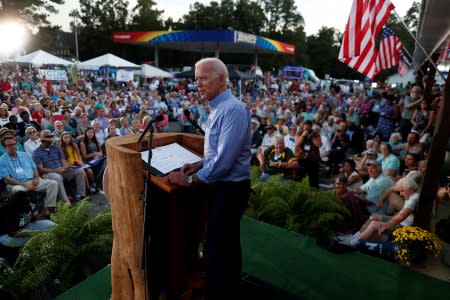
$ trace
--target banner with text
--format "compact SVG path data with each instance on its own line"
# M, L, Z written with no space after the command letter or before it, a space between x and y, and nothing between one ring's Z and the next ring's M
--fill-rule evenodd
M116 77L116 81L119 82L126 82L133 81L134 77L134 73L133 71L121 70L117 70Z
M43 78L44 78L45 75L45 78L52 81L68 81L68 79L66 71L62 70L54 70L44 69L40 69L39 72L40 77Z

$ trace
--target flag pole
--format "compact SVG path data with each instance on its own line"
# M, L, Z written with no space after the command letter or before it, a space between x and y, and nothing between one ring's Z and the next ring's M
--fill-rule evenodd
M409 52L406 48L407 47L401 47L403 48L399 51L405 50L404 51L411 60L410 66L411 65L417 68L417 69L421 74L422 76L426 76L425 75L419 66L416 66L413 60L413 58Z
M393 11L398 20L400 20L402 24L406 30L411 36L414 40L416 44L420 48L427 58L426 60L428 60L432 66L436 69L436 71L441 77L445 82L446 80L446 79L442 73L438 69L436 65L423 47L409 29L403 20L398 14L395 9Z

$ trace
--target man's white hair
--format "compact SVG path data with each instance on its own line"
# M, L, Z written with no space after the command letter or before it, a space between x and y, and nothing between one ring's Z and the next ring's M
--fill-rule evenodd
M206 63L210 64L210 65L212 69L212 73L215 75L224 75L227 86L229 82L229 77L227 68L223 62L219 59L215 57L210 57L199 60L195 65L196 70L200 64Z

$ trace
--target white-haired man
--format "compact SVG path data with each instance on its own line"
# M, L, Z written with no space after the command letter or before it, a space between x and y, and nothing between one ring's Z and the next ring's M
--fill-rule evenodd
M177 185L184 186L204 184L208 186L208 206L205 266L205 274L207 288L206 299L235 299L239 293L241 270L240 219L247 205L250 191L251 131L250 113L243 103L233 96L227 86L229 81L227 67L217 58L206 58L197 62L195 66L195 76L201 100L207 100L211 109L211 113L206 124L203 162L196 164L183 166L180 171L172 172L169 176L170 182Z

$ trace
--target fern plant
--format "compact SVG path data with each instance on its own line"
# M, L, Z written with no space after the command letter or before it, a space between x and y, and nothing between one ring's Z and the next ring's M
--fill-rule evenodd
M301 182L287 180L283 180L281 175L272 176L265 182L259 182L259 170L255 167L252 168L252 188L254 192L250 196L248 209L246 211L245 215L292 231L313 236L318 236L330 234L339 223L343 221L345 216L349 214L348 210L337 201L335 191L320 192L310 187L308 182L308 178L304 178Z
M56 212L51 218L57 225L31 238L21 250L18 258L13 268L13 272L2 286L18 299L42 299L51 298L76 284L83 279L97 271L109 262L111 252L113 236L111 224L111 214L109 210L102 211L95 216L91 216L92 204L84 200L74 207L58 203Z

